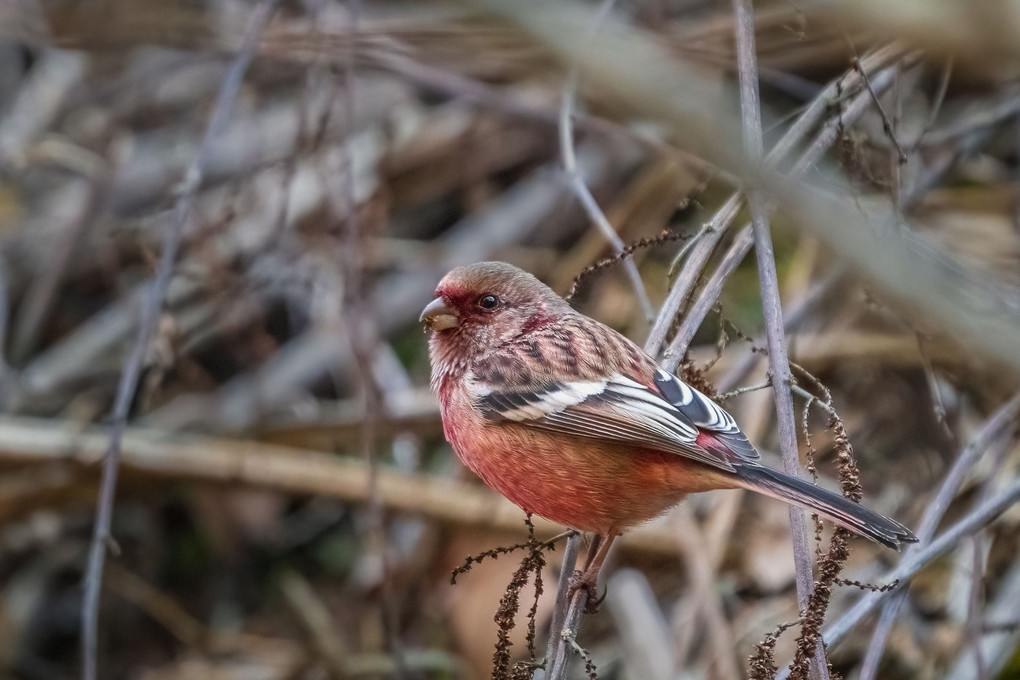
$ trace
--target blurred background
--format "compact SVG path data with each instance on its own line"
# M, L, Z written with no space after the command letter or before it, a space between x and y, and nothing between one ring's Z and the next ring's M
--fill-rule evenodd
M614 4L545 4L549 17L516 3L191 0L3 0L0 11L0 678L39 680L78 677L83 579L112 424L126 421L97 628L100 677L115 679L489 678L498 631L493 617L523 553L486 560L450 584L450 573L470 555L527 540L523 514L465 472L444 442L418 315L442 274L455 265L498 258L530 270L591 315L645 344L718 392L761 387L768 375L758 276L740 197L739 137L734 8L718 0L620 0ZM773 214L775 249L790 357L827 387L856 453L867 504L916 528L956 462L969 455L931 528L951 525L1017 479L1016 392L1020 334L962 333L957 311L977 309L1015 329L1020 307L1020 13L1016 2L760 2L754 8L765 148L778 173L807 195L813 182L839 181L842 209L807 227L794 211ZM730 491L699 495L621 540L609 566L609 598L578 636L604 679L745 678L757 644L798 615L788 514L782 503ZM835 672L849 678L1020 678L1020 512L1009 506L991 524L958 540L912 579L908 598L883 624L868 616L828 651ZM795 396L802 459L829 488L838 488L828 412ZM724 400L771 465L780 466L772 389L751 389ZM855 538L842 578L880 584L903 556ZM535 616L541 658L562 550L550 552ZM942 277L943 289L901 286L929 256L969 282ZM892 252L890 239L907 239L926 255L868 271L868 259ZM834 622L863 594L855 585L836 585L827 618ZM522 660L533 590L525 589L510 652ZM686 107L682 126L640 96L649 91ZM796 629L773 642L776 666L790 663ZM633 257L578 275L634 243ZM798 372L803 388L824 398L823 389ZM856 254L838 244L847 234L861 241ZM869 229L877 211L895 218ZM542 538L562 529L538 521Z

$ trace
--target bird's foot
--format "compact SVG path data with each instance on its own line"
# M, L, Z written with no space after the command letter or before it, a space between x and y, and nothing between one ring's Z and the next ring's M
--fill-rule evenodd
M597 586L598 573L590 573L587 569L585 572L575 571L569 582L569 585L571 594L578 590L584 590L587 594L587 600L584 612L587 614L594 614L598 612L600 606L605 599L607 593L605 593L599 598Z

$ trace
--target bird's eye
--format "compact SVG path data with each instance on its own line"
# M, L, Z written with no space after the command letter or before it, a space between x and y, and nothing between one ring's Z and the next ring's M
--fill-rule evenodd
M499 298L491 294L485 294L478 299L477 304L482 308L488 310L495 309L499 303Z

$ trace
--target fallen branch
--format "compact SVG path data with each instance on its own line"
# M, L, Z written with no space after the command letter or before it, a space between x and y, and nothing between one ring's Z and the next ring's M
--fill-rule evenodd
M299 495L320 495L354 503L365 503L369 496L369 467L364 460L258 442L192 435L172 435L162 431L128 427L122 440L121 467L125 472L149 476L258 487ZM423 515L452 525L485 527L491 530L523 535L522 511L505 499L480 486L429 475L408 475L380 466L378 484L379 501L386 509ZM109 436L104 428L78 428L67 421L6 417L0 419L0 463L45 464L63 460L94 470L105 454ZM658 556L676 555L673 531L666 522L646 524L626 533L620 540L623 548ZM536 534L543 539L560 533L563 527L535 517Z

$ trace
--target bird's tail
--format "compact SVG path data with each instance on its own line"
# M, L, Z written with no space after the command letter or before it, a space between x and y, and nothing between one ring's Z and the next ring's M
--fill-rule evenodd
M917 542L917 537L905 526L846 498L805 481L762 466L737 466L737 482L741 486L815 512L852 531L894 549L899 549L903 543Z

